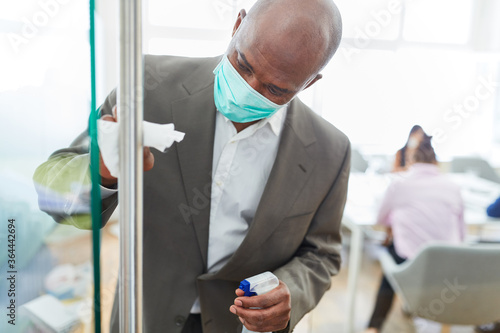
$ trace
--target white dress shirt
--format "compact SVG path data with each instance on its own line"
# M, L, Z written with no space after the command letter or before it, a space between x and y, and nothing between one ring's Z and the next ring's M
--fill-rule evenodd
M216 272L226 264L242 242L246 235L249 227L252 222L277 154L279 142L286 114L286 106L276 112L272 117L263 119L238 133L232 122L219 112L216 113L216 120L213 157L211 203L207 267L208 272ZM200 308L198 299L191 308L191 313L200 313Z

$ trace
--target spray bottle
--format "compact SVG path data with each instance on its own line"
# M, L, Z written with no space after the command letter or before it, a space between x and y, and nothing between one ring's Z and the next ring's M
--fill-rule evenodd
M239 288L245 292L244 296L252 296L261 295L266 293L276 288L279 284L279 279L275 275L268 271L263 273L256 275L241 281ZM254 333L250 331L245 327L243 327L242 333Z

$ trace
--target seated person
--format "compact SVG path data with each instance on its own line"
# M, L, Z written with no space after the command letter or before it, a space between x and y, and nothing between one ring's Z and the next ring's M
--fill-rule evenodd
M418 146L409 157L410 166L407 173L402 174L402 178L392 183L387 190L380 209L377 223L388 227L394 239L386 241L390 253L398 264L415 257L418 252L432 241L437 241L457 244L463 241L465 233L465 226L463 217L464 207L459 187L441 174L438 167L434 150L431 144L431 137L425 136ZM387 279L383 277L377 297L375 308L366 332L379 332L392 304L394 292Z
M392 172L399 172L407 170L409 164L407 160L409 155L412 153L423 139L424 138L429 138L429 136L423 131L422 127L418 125L414 125L410 131L407 141L403 147L397 151L392 169Z

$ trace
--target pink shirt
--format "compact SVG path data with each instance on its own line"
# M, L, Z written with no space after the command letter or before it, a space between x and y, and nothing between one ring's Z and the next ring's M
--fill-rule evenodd
M401 174L403 178L395 181L388 187L379 212L377 223L392 227L395 249L399 256L412 259L424 245L433 241L437 241L457 244L464 240L465 232L465 225L463 215L464 207L459 186L454 183L441 173L436 165L423 163L416 163L410 167L409 171Z

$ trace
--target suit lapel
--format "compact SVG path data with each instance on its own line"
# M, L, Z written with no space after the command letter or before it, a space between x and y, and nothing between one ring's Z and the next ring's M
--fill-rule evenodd
M211 59L197 68L182 84L190 96L172 102L172 116L177 130L187 133L184 140L176 146L190 217L206 269L208 249L213 150L215 130L215 108L213 96L213 76L212 71L220 60L219 57ZM311 158L312 154L309 150L313 149L316 139L304 105L296 98L288 109L276 159L258 207L252 224L245 239L227 264L217 274L206 274L212 278L235 272L274 231L290 211L315 167L315 163Z
M315 166L310 149L314 148L315 138L311 123L305 113L303 104L296 98L289 107L278 150L277 156L254 218L247 235L242 243L230 260L216 275L222 277L235 272L272 233L289 213L312 172Z
M190 95L172 103L172 116L176 129L186 133L184 140L176 146L188 207L181 207L190 218L189 222L193 225L206 269L207 260L209 228L213 149L215 126L215 114L216 110L213 97L213 76L212 71L218 62L217 58L213 58L207 64L203 64L182 84Z

